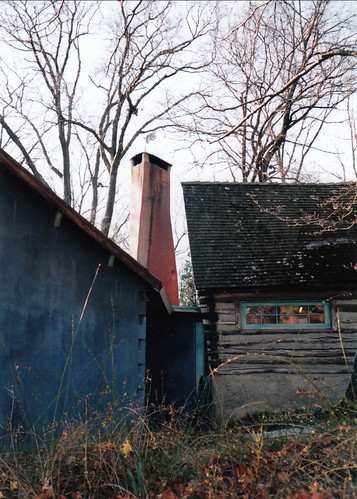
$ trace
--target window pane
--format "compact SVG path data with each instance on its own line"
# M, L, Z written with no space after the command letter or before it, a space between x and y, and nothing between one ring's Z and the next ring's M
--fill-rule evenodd
M266 304L260 303L258 304L252 304L242 305L243 319L243 324L251 328L268 328L272 329L276 326L281 329L298 327L307 328L313 328L317 326L328 328L330 325L330 320L325 311L327 310L326 305L319 303L268 303Z
M247 307L246 312L247 310L246 320L247 324L260 324L260 320L259 307L255 306L251 306L253 307Z
M255 306L251 306L246 308L247 313L247 317L249 315L257 315L259 312L259 308L261 307Z
M324 308L323 305L319 305L321 304L317 305L309 306L311 313L316 313L320 314L324 312Z
M284 314L279 316L279 323L282 324L298 324L299 322L299 317L297 316Z
M309 307L307 306L298 305L293 307L294 311L294 314L298 314L299 315L304 314L304 315L308 314L308 311Z
M285 315L292 315L293 311L293 306L289 306L285 305L280 307L280 314Z
M315 315L310 315L310 323L324 323L325 321L325 316L323 314L319 315L317 314L313 314Z
M298 315L300 316L296 316L297 322L297 323L302 324L306 324L310 321L308 321L308 316L306 315Z
M260 324L260 317L257 315L247 315L246 319L246 323L249 324Z
M293 306L288 305L284 305L280 307L279 323L282 324L288 324L293 323L292 312L293 314Z
M262 318L262 323L265 324L275 324L276 322L276 316L275 314L273 315L263 315Z

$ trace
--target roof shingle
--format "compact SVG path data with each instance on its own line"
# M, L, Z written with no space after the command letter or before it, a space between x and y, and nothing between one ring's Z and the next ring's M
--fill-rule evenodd
M208 183L183 183L188 229L195 282L198 289L213 288L248 288L299 286L339 288L356 283L357 272L350 269L357 261L357 218L356 185L351 183L335 184L288 184Z

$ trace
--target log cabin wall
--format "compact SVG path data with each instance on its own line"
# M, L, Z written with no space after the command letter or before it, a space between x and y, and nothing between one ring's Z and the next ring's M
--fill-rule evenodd
M320 293L310 294L279 295L272 293L261 295L246 294L234 292L201 292L200 300L205 317L205 326L208 352L213 380L216 418L222 422L242 417L255 412L302 408L316 406L332 406L338 404L343 398L351 378L352 367L357 345L357 298L346 292L335 298L332 292L324 295ZM243 330L242 325L240 304L249 301L282 301L325 300L329 298L331 313L331 328L324 330L308 330L304 329L284 330Z
M265 410L277 410L317 405L334 405L342 399L351 379L351 367L356 345L356 292L357 218L356 183L327 184L190 182L183 184L185 204L194 278L205 317L206 335L212 373L217 418L227 419Z

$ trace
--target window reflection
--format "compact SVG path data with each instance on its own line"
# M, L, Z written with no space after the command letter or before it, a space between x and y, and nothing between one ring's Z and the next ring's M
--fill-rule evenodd
M246 325L252 325L277 324L285 325L294 324L323 324L326 322L324 306L323 304L284 304L280 305L272 305L262 306L254 305L246 307Z

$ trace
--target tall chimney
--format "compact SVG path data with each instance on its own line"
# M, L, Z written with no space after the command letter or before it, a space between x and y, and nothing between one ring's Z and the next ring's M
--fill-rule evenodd
M131 212L130 235L130 251L132 256L160 279L166 290L172 305L179 305L177 275L170 214L170 164L153 155L146 153L141 153L131 158Z

